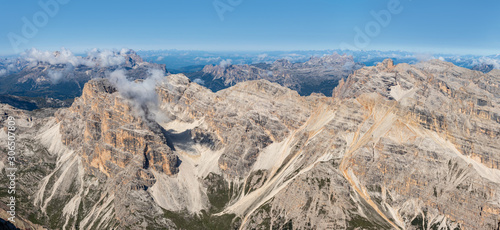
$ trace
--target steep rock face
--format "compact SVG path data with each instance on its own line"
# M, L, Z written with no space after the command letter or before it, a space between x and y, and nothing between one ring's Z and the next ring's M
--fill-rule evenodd
M149 204L151 197L147 190L157 182L154 173L166 175L172 175L178 172L178 158L168 145L164 130L156 123L147 119L145 115L140 115L128 100L120 96L115 87L105 79L93 80L86 84L81 97L76 99L70 108L58 111L56 116L62 143L78 155L83 172L78 173L83 177L96 177L106 182L100 186L91 186L84 183L80 185L82 189L95 188L102 199L106 196L107 204L100 207L107 209L109 214L96 212L92 208L78 215L85 214L80 226L109 226L134 226L142 223L147 215L154 217L161 213L157 205ZM146 226L168 226L168 222L148 223ZM111 218L106 222L100 223L94 222L92 218L103 218ZM118 221L126 216L130 218L126 221ZM137 212L135 219L128 215ZM99 207L100 203L94 203L94 207ZM133 200L141 197L147 200ZM137 198L127 198L129 196Z

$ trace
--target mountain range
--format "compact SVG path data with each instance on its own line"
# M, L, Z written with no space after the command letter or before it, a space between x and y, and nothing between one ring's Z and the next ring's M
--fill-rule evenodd
M34 49L29 51L19 58L15 59L4 60L2 65L6 66L5 76L0 76L0 102L10 104L17 107L30 110L47 107L69 107L74 98L80 96L85 83L94 78L105 78L110 72L120 69L126 70L129 79L140 79L146 76L151 69L158 69L166 72L165 65L146 62L132 50L123 50L118 52L93 50L85 56L75 56L69 51L64 49L52 53L40 51Z

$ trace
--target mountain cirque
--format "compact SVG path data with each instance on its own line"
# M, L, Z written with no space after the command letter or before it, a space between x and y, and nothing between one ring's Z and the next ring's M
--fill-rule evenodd
M280 85L263 80L243 82L215 93L191 81L183 75L170 75L157 85L157 107L139 106L106 79L93 79L85 85L82 96L76 99L72 106L55 112L48 110L22 111L3 104L0 108L2 123L9 114L18 120L18 146L20 150L18 180L19 214L28 225L45 226L51 229L270 229L498 229L500 220L500 140L500 70L481 73L436 60L413 65L401 64L394 66L391 59L377 65L357 70L335 88L331 98L315 94L305 97ZM0 131L0 146L6 146L6 129ZM2 195L0 209L7 201L7 197ZM1 182L4 187L8 181L4 177Z

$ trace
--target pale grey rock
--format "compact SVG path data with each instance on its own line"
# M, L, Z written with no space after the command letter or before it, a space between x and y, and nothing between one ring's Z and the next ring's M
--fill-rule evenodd
M330 95L333 88L341 78L345 78L355 70L361 68L363 65L354 61L352 56L342 55L336 53L320 57L311 57L308 61L300 63L291 63L289 60L283 59L278 60L270 64L263 63L248 65L208 65L204 67L202 71L189 74L190 78L203 80L205 86L215 91L234 85L241 82L264 79L281 85L299 92L300 95L309 95L313 93L322 93L326 95Z

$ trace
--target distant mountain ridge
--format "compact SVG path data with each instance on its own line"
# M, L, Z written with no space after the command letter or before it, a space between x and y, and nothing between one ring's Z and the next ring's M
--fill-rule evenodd
M301 95L309 95L313 93L320 93L329 96L339 80L347 77L356 70L364 66L364 65L354 62L353 56L335 54L319 57L311 57L308 61L304 62L293 63L286 59L280 59L270 64L266 63L235 65L228 63L222 63L218 65L207 65L200 71L186 74L190 79L205 86L213 91L217 91L245 81L264 79L281 85L296 91Z

